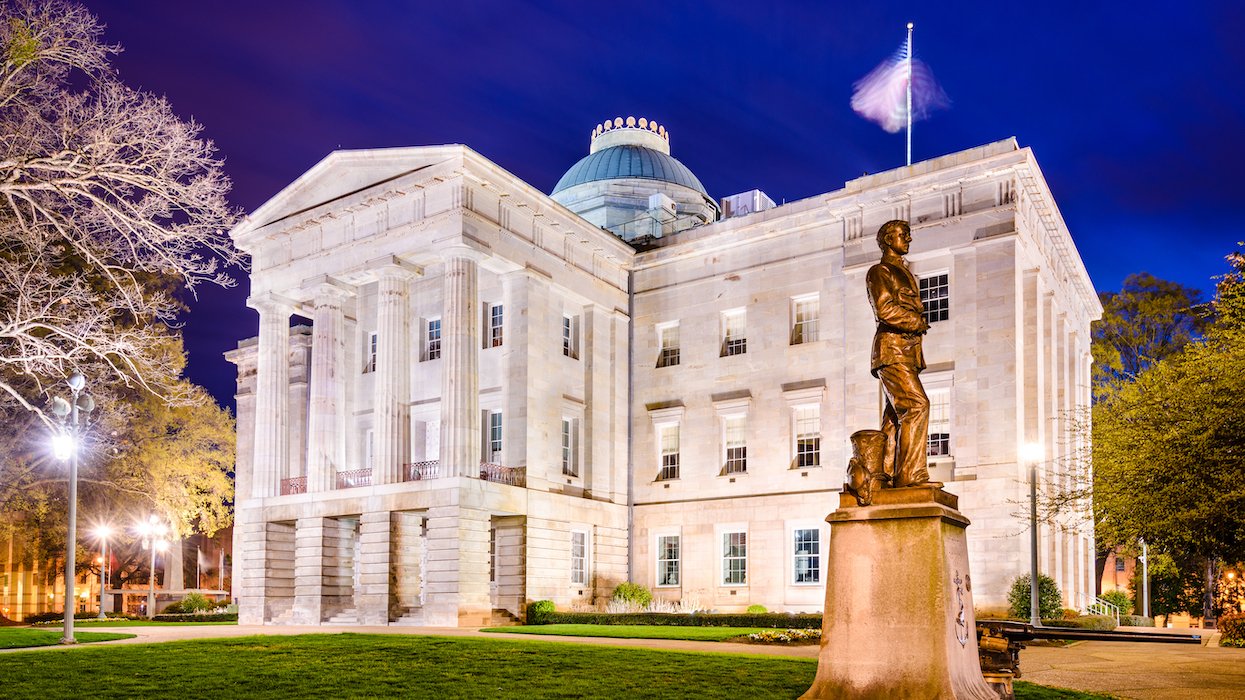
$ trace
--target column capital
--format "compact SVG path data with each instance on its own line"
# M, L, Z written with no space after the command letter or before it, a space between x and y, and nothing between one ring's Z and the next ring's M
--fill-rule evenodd
M452 260L471 260L478 263L486 260L489 256L488 252L482 250L464 241L459 240L448 244L440 248L437 253L443 262L448 262Z
M396 279L410 279L424 274L423 268L419 266L405 261L396 256L389 255L368 261L365 265L366 269L371 272L379 279L385 278Z
M247 296L246 305L262 314L273 313L279 314L283 312L287 316L292 315L297 307L297 302L289 298L269 292Z

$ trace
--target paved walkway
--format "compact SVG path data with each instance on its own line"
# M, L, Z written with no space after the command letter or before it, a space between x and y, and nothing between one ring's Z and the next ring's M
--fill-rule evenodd
M1123 698L1177 700L1194 699L1245 698L1245 649L1221 648L1204 643L1200 646L1150 643L1080 642L1067 647L1029 647L1020 654L1023 680L1045 685L1111 694ZM102 631L134 633L136 638L69 647L42 647L24 650L5 650L0 653L71 652L76 648L260 635L333 634L343 633L428 635L552 641L620 647L766 655L816 659L818 647L814 645L791 647L671 640L621 639L483 633L476 629L381 626L329 626L314 628L283 626L179 626L98 628ZM1202 634L1200 630L1174 630Z

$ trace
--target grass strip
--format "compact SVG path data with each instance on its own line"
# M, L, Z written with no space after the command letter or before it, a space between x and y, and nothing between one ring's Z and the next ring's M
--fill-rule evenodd
M5 679L2 695L13 698L125 698L162 696L276 698L305 697L568 698L796 698L808 688L817 668L814 660L728 654L627 649L540 640L527 641L344 633L289 636L263 636L75 649L66 654L14 653L0 655L0 677ZM1094 697L1080 694L1032 696L1018 683L1020 700L1039 700Z
M743 627L681 627L650 625L626 625L554 624L547 625L513 626L481 629L482 632L591 637L686 640L718 642L763 631L767 628Z
M8 649L58 645L63 634L61 629L0 628L0 649ZM75 629L74 638L78 643L86 643L131 638L137 635L121 633L91 632L80 632Z

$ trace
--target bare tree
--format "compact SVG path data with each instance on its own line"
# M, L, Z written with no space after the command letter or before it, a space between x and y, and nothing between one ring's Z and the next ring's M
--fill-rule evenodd
M58 0L24 0L0 5L0 335L0 395L38 414L46 384L78 371L174 399L182 360L179 346L169 342L168 329L180 308L177 294L203 283L233 285L224 268L242 261L222 231L237 217L224 198L230 186L211 142L200 137L200 125L178 119L165 99L125 87L112 73L107 59L121 49L101 43L102 25L81 6Z

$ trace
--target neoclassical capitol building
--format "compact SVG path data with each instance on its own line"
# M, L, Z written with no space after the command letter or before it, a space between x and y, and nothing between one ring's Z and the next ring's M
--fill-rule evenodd
M865 272L879 257L875 231L888 219L910 220L914 238L908 260L919 281L927 318L925 386L932 402L928 453L933 476L959 497L968 528L974 595L979 606L1002 606L1011 580L1029 570L1028 467L1019 456L1026 442L1044 445L1038 488L1052 491L1073 478L1082 445L1072 419L1090 403L1090 324L1101 310L1082 262L1031 151L1007 140L849 181L839 190L779 206L759 191L717 200L670 151L669 132L655 123L627 118L596 126L589 151L546 195L463 145L333 152L244 220L230 234L253 261L249 305L260 314L260 335L227 354L238 367L238 446L234 589L243 623L480 625L544 598L566 608L603 602L622 580L647 585L661 598L702 609L816 611L823 607L829 514L843 485L853 430L877 427L883 402L869 362L874 322L865 293ZM1057 580L1069 606L1081 606L1094 589L1093 530L1083 511L1041 526L1040 569Z

